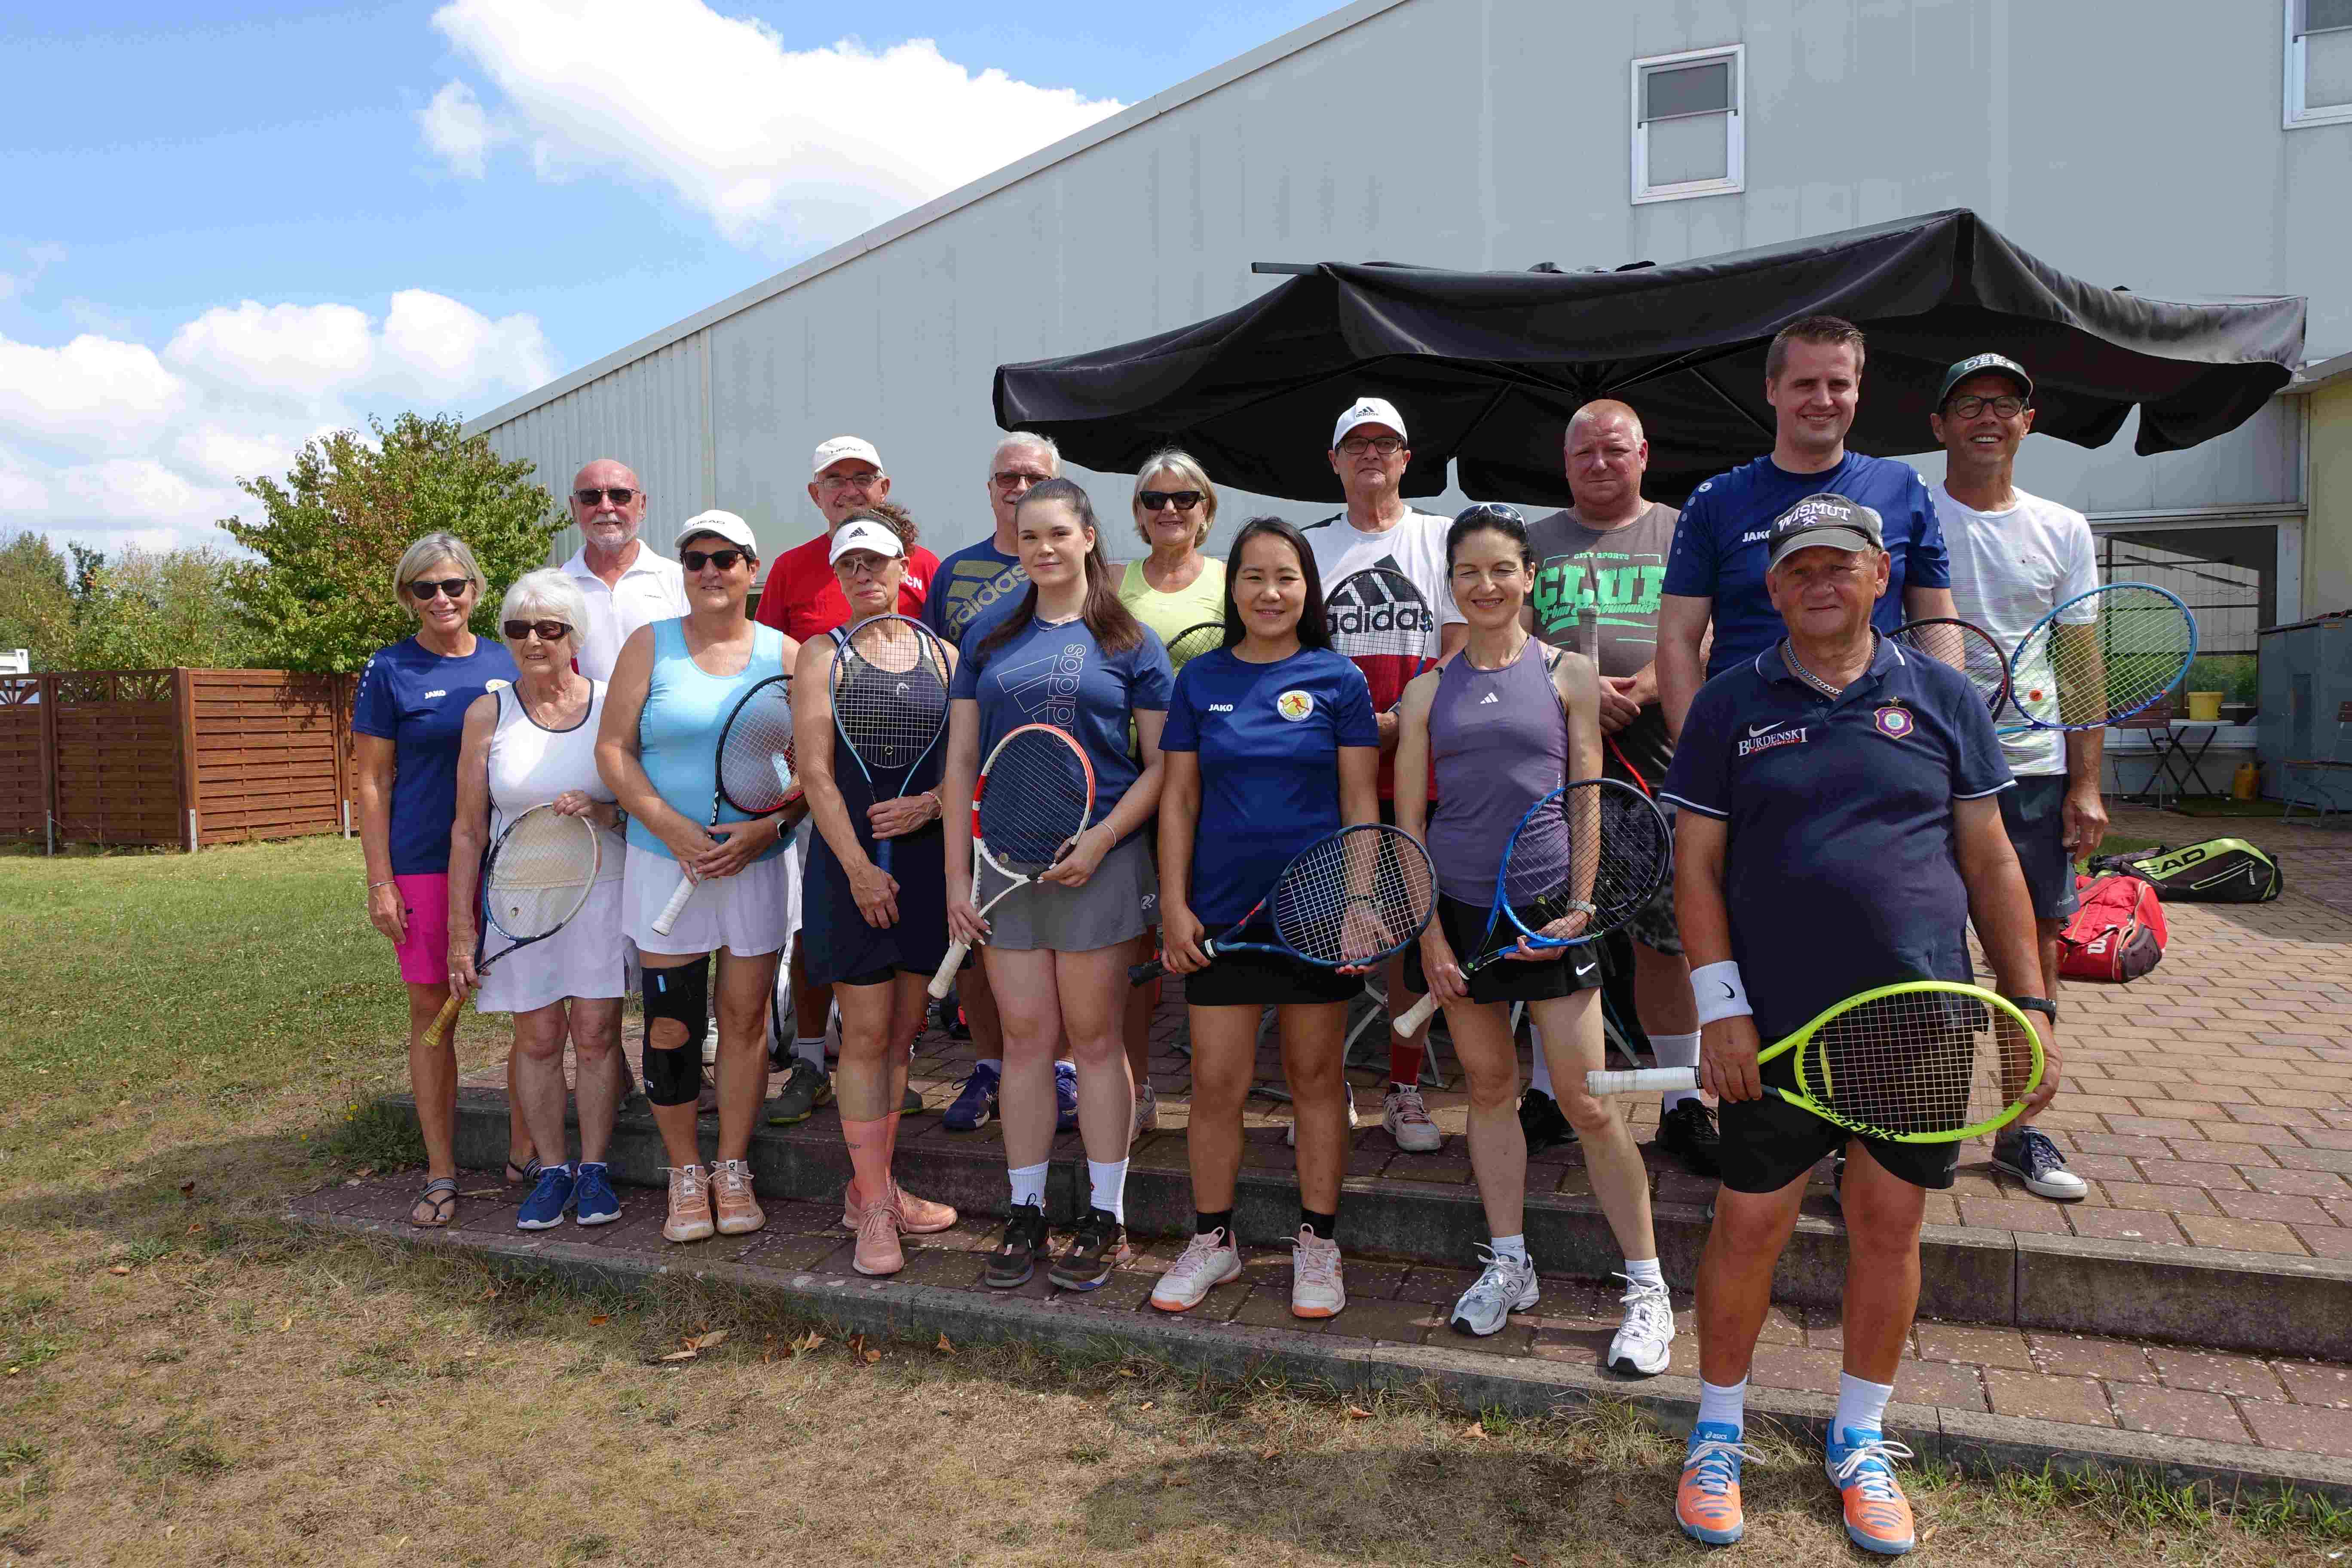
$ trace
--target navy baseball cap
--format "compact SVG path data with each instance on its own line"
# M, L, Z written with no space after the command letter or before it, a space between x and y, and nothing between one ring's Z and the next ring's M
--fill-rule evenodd
M2030 400L2033 391L2033 382L2022 366L2013 360L1995 353L1986 353L1966 358L1950 365L1945 374L1935 404L1939 411L1958 384L1975 375L1990 374L2001 375L2012 381L2021 395Z
M1796 550L1824 546L1851 552L1884 549L1879 516L1874 510L1834 492L1820 492L1801 500L1775 519L1769 531L1769 570Z

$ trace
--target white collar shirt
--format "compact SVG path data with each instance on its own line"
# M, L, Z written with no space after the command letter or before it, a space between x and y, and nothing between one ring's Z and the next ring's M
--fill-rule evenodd
M677 561L660 556L640 538L638 552L614 584L607 585L588 564L584 545L561 569L576 582L586 600L588 625L581 629L576 663L580 673L594 680L610 680L621 647L633 632L656 621L685 616L688 610L682 567Z

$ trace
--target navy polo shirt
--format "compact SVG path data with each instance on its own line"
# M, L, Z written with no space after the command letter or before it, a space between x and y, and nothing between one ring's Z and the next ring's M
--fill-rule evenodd
M1661 795L1678 806L1728 824L1725 881L1731 942L1765 1046L1783 1037L1836 1002L1872 986L1923 978L1969 982L1968 899L1955 853L1954 801L1987 797L2013 785L1985 705L1958 669L1880 639L1870 668L1832 700L1789 670L1779 644L1707 682L1693 702Z

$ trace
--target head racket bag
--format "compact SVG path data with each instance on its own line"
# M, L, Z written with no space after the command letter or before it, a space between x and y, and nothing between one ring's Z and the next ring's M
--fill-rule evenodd
M2122 857L2104 857L2093 863L2093 869L2126 869L2153 884L2166 902L2253 903L2273 901L2284 889L2284 869L2273 858L2255 845L2236 837L2222 837L2169 849L2163 847Z

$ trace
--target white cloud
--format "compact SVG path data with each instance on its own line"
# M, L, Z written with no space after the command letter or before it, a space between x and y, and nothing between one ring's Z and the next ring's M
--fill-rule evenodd
M582 168L615 170L669 187L737 243L807 244L840 238L986 174L1119 110L1120 103L1018 81L996 68L975 72L943 57L929 38L872 51L853 40L796 52L760 21L722 16L699 0L454 0L435 15L435 24L506 96L505 112L494 120L461 83L450 82L421 116L427 143L459 174L477 174L495 144L526 142L540 175L557 179Z
M87 331L58 348L0 340L0 521L7 525L165 542L226 542L212 527L222 516L256 510L236 481L286 471L303 442L331 428L363 428L368 413L480 407L551 379L560 365L535 318L520 314L494 319L444 295L410 289L392 295L380 316L355 305L242 302L205 310L173 332L162 355L140 342Z

